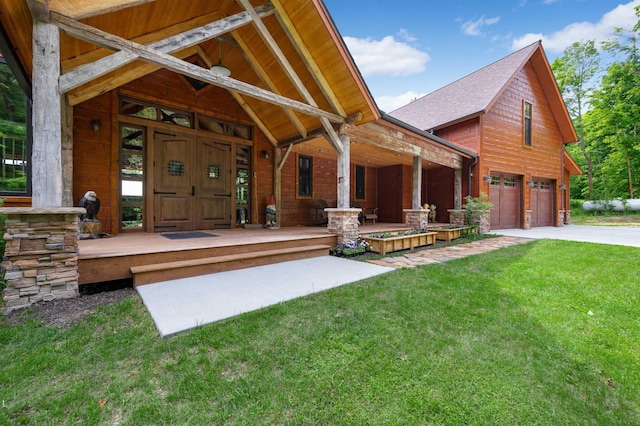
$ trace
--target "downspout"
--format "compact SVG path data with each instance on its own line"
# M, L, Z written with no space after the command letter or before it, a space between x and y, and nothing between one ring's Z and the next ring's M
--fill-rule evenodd
M469 166L468 171L468 196L471 196L472 190L472 169L478 162L478 157L479 156L475 155L473 161Z

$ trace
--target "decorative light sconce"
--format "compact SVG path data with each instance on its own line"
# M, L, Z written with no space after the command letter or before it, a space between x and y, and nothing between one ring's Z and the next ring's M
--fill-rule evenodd
M218 40L219 54L219 59L218 63L213 65L210 69L210 71L219 76L228 77L232 74L229 68L222 63L222 57L221 42L219 38Z
M559 185L559 189L563 191L567 189L566 184L563 183Z
M261 153L263 158L268 159L270 158L270 155L268 151L266 150L262 150Z
M100 133L101 129L101 121L98 119L93 119L91 122L91 124L92 128L95 133Z
M490 183L492 181L492 177L490 176L483 176L483 182L488 183Z
M535 181L531 180L527 181L526 184L527 186L532 188L535 187Z

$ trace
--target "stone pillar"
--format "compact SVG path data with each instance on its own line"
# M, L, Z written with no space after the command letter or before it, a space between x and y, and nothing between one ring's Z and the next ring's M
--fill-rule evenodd
M569 210L565 210L565 225L570 225L571 221L571 211Z
M429 209L404 209L405 217L405 224L410 228L416 230L428 230L428 219Z
M530 210L525 210L525 220L524 229L527 230L531 229L532 227L532 211Z
M464 210L456 209L449 209L448 211L450 215L450 223L451 225L455 225L464 226L465 224L465 212Z
M337 235L338 244L342 245L349 244L357 244L359 237L359 225L358 216L362 209L358 208L326 208L325 211L328 217L328 226L327 228L329 233Z
M480 217L477 223L478 225L478 232L481 234L490 232L490 210L484 210L480 215Z
M79 215L87 213L84 208L64 207L60 208L0 208L0 214L7 215L4 238L6 242L4 257L2 263L6 285L3 295L6 312L25 307L37 302L58 299L73 298L78 296L78 249Z
M565 223L565 210L558 210L558 216L556 226L559 227L563 227Z

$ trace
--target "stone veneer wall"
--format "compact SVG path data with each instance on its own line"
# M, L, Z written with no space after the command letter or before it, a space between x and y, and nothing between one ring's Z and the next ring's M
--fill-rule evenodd
M0 214L6 215L4 239L6 243L2 266L6 287L2 293L6 312L25 307L37 302L78 297L78 249L79 215L86 213L84 208L62 208L0 208Z
M405 217L405 224L410 228L416 230L424 230L428 229L428 217L430 210L428 209L404 209Z
M355 244L358 242L359 234L359 225L358 216L362 209L358 208L348 208L344 209L336 208L328 208L324 210L327 212L328 220L328 224L327 228L329 233L337 235L338 244Z
M490 211L486 209L480 217L479 221L477 222L478 226L478 232L482 234L490 232ZM450 213L450 224L464 226L465 224L465 210L455 210L451 209L447 211Z

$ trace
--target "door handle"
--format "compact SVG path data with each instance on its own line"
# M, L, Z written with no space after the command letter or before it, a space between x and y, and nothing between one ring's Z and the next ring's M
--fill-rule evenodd
M154 194L173 195L177 194L175 193L177 192L172 192L158 191L154 190Z
M192 191L192 196L195 196L195 186L192 186L192 190L191 193Z

